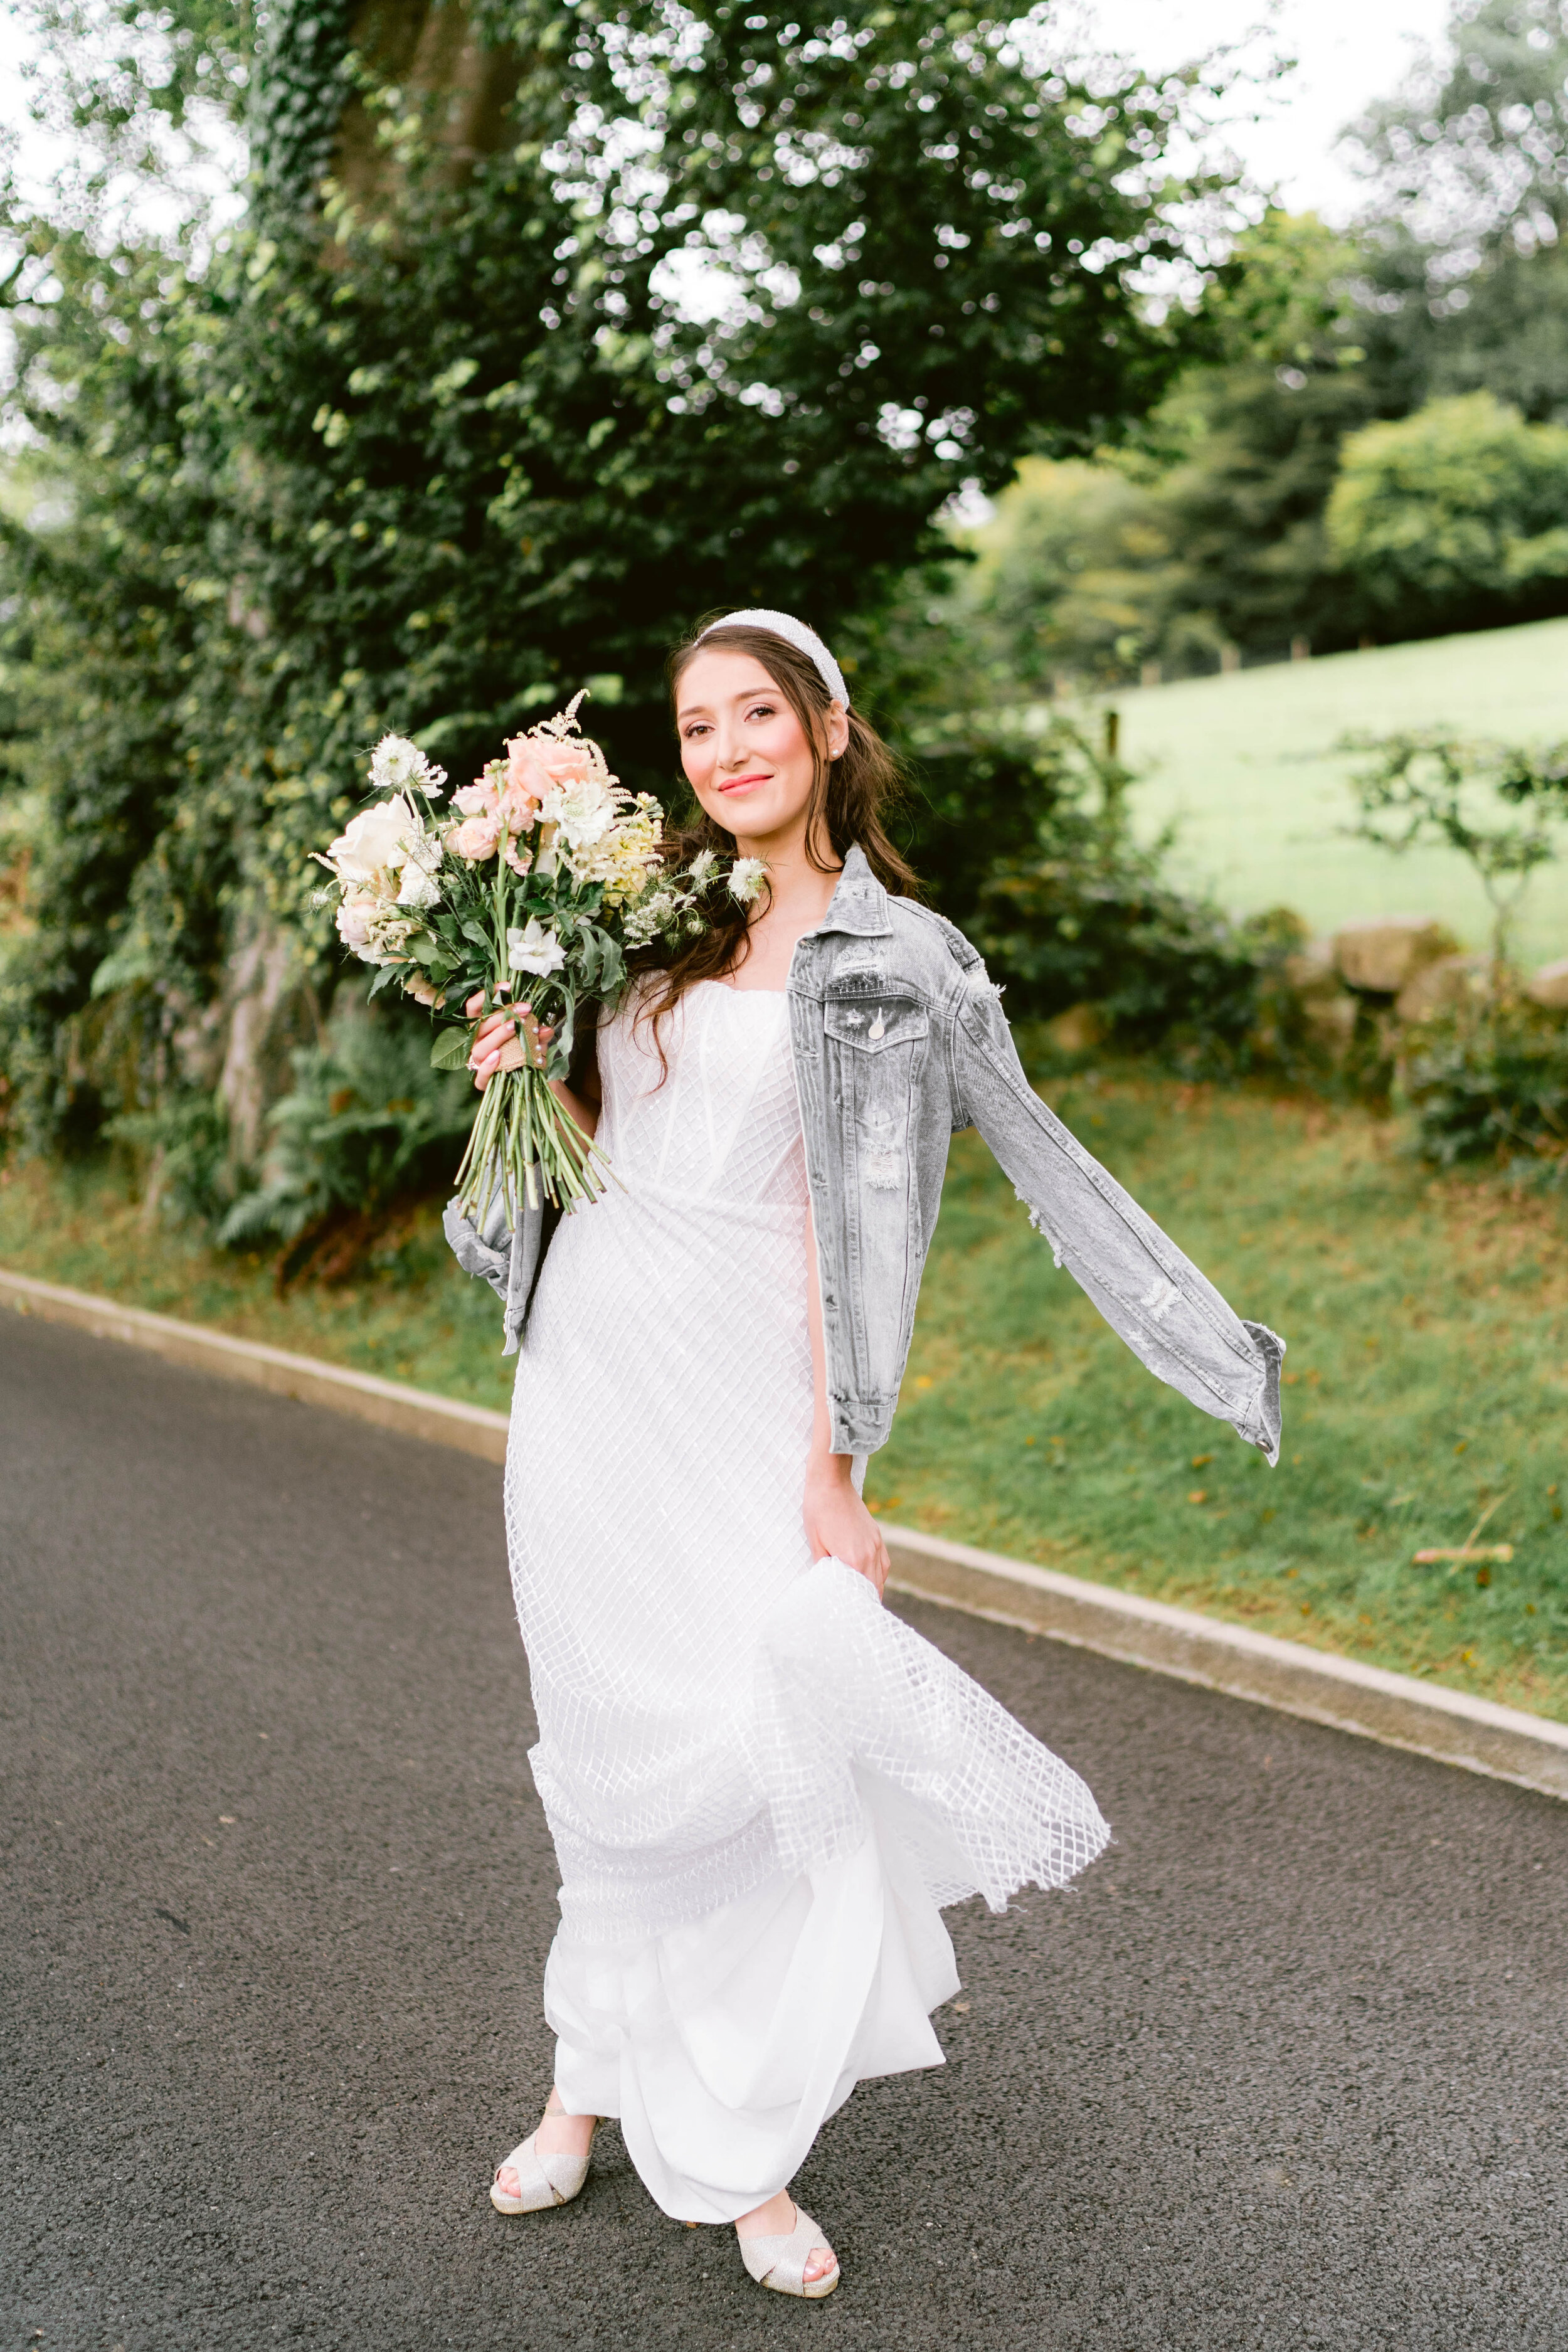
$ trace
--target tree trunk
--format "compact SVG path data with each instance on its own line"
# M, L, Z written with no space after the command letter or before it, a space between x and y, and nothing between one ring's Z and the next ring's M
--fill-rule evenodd
M237 1171L254 1169L264 1155L267 1111L289 1085L291 1051L315 1037L314 996L302 968L297 939L268 915L257 912L245 921L229 962L226 993L227 1038L217 1089L228 1118L230 1159Z
M504 147L509 136L508 112L521 76L521 58L510 46L489 46L475 35L467 8L454 0L368 0L354 20L353 47L376 74L403 93L402 113L419 110L447 156L452 179L460 178L478 160ZM368 110L357 94L344 110L334 152L333 177L358 211L382 211L395 194L399 170L393 151L381 142L378 127L386 116Z

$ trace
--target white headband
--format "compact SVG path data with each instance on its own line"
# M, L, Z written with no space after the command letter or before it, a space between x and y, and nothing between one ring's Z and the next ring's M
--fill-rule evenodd
M737 626L757 627L781 636L811 660L833 698L848 709L850 698L843 673L823 640L813 629L798 619L784 613L760 608L736 611L711 624L701 632L698 643L717 629Z

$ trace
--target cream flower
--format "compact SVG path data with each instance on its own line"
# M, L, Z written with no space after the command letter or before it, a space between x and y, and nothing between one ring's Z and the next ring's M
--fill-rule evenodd
M356 954L363 954L371 939L374 919L382 903L370 892L354 892L345 895L338 908L335 919L337 931L344 945Z
M513 972L527 972L539 977L547 977L565 965L567 959L556 935L535 918L530 918L524 929L509 929L507 936L509 968Z
M742 905L749 905L756 898L765 877L766 869L763 861L754 858L737 858L732 864L728 878L728 887L734 898Z
M410 908L424 909L439 903L441 894L434 875L427 866L411 856L404 866L401 882L397 895L397 904Z
M445 770L431 763L425 753L410 740L389 733L379 741L373 753L369 772L374 789L398 792L412 784L417 786L430 798L439 798L447 780Z
M342 835L331 844L326 856L344 883L374 884L384 875L399 870L405 861L404 842L424 830L410 803L400 794L361 812L351 819Z
M671 929L680 910L682 900L674 890L665 887L649 893L632 908L625 920L624 934L626 946L635 949L648 945L661 932Z
M555 825L561 843L575 870L574 853L594 846L607 834L617 817L617 790L600 776L590 774L552 787L542 804L543 818Z

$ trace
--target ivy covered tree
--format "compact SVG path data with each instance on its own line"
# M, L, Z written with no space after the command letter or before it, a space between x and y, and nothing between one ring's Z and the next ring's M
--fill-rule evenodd
M661 661L674 635L711 607L776 600L831 632L874 609L895 580L951 552L933 519L963 483L998 488L1026 447L1063 452L1111 441L1160 394L1193 337L1191 309L1151 299L1178 273L1197 285L1218 189L1171 178L1187 85L1079 87L1001 24L921 0L848 0L822 20L729 0L276 0L242 40L232 11L181 0L153 27L128 4L121 51L88 50L71 104L110 151L160 154L162 130L225 102L249 142L248 211L224 235L197 219L171 241L11 205L16 392L47 495L5 530L23 714L17 764L35 790L30 951L5 982L5 1057L44 1129L190 1087L220 1088L242 1153L253 1155L285 1046L318 1018L333 964L309 902L307 852L348 810L365 747L387 726L413 734L459 776L526 719L591 681L595 720L629 780L668 783Z

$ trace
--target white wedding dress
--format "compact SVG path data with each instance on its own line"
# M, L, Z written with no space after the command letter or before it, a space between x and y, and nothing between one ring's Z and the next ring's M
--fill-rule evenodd
M1109 1832L1084 1783L837 1560L812 1561L801 1514L814 1403L806 1308L806 1181L784 994L706 982L689 992L661 1028L668 1076L650 1027L629 1001L599 1033L603 1145L616 1178L598 1202L562 1222L544 1262L519 1365L505 1475L511 1572L541 1731L531 1760L560 1859L562 1922L545 1970L545 2013L557 2037L556 2084L568 2111L617 2116L637 2173L665 2212L686 2221L731 2221L789 2183L821 2126L862 2078L942 2063L929 2012L959 1988L940 1906L979 1890L998 1909L1021 1885L1060 1885L1095 1857Z

